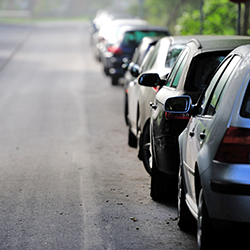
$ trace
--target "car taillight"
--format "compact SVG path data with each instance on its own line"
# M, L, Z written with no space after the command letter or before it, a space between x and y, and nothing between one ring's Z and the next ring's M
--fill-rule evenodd
M250 129L243 128L229 127L226 132L221 142L214 160L221 162L234 163L250 164Z
M121 48L117 46L111 46L107 48L108 52L110 52L116 55L121 55L123 52Z
M159 91L160 87L161 86L156 86L158 87L153 87L153 88L157 93Z
M188 113L175 114L167 112L165 112L165 118L168 120L189 120L190 117Z

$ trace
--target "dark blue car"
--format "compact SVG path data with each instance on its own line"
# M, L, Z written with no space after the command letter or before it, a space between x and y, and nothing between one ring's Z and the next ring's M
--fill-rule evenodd
M107 74L111 77L112 81L112 85L117 85L119 78L123 76L126 70L122 68L122 64L123 64L125 60L131 60L136 47L137 47L143 37L158 37L169 36L170 34L166 28L144 25L138 26L130 25L128 26L123 26L119 31L117 35L116 34L117 39L116 43L112 44L107 44L105 50L105 51L102 55L102 61Z

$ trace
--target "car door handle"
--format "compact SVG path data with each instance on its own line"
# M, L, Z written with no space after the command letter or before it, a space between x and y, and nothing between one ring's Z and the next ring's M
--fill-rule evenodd
M188 134L192 137L195 135L194 131L192 131Z
M157 107L157 105L155 103L151 102L150 103L151 108L155 110Z
M204 140L206 136L205 131L204 129L204 131L200 133L200 137L203 141Z

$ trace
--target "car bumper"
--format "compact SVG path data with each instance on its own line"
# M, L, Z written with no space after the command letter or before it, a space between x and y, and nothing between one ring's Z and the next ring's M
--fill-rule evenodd
M250 164L224 164L216 162L213 162L210 168L207 169L202 175L202 181L204 188L205 199L209 214L212 219L216 219L235 222L243 222L250 223Z

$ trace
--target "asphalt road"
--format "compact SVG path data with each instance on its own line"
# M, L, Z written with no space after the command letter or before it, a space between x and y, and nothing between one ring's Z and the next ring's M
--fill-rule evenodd
M154 201L149 196L150 179L137 157L137 151L127 146L127 128L125 124L123 112L123 87L110 85L110 79L104 76L101 65L95 61L91 52L87 23L73 22L65 23L42 23L31 26L18 26L0 25L0 146L0 249L82 249L87 250L112 249L141 249L145 250L162 249L196 249L196 240L195 233L186 234L177 228L176 199L161 204Z

